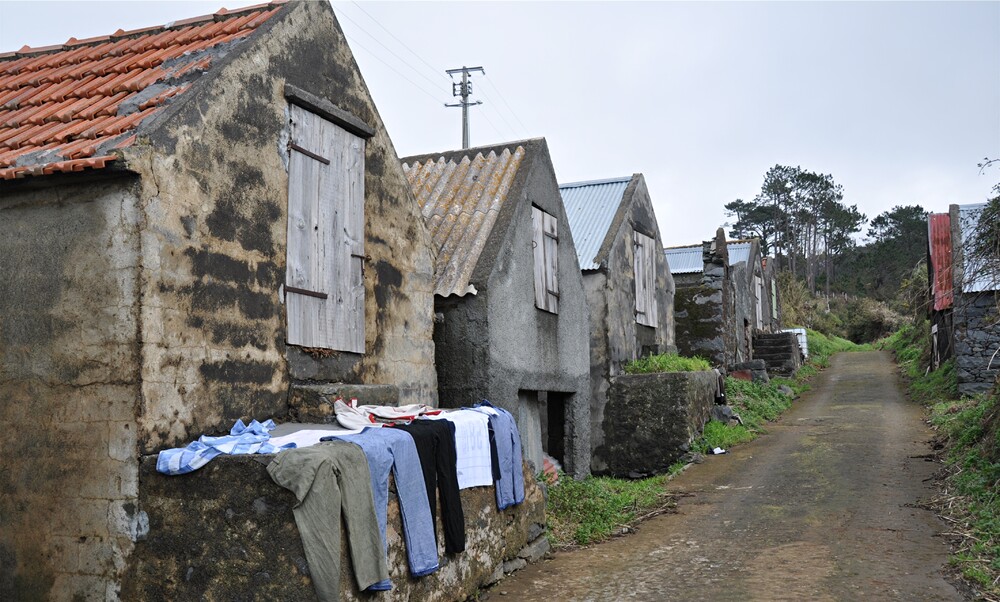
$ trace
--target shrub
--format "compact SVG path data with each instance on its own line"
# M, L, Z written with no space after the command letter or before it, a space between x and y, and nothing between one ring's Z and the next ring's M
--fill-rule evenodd
M711 364L706 360L699 357L690 358L674 354L660 354L649 356L628 362L624 367L625 374L635 374L665 372L683 372L706 371L711 370Z

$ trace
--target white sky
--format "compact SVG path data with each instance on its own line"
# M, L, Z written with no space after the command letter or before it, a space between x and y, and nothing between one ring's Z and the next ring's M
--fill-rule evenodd
M666 246L706 240L725 221L723 205L737 198L753 198L768 167L780 162L830 174L845 187L845 199L871 217L898 204L920 204L933 211L944 211L949 203L982 202L1000 177L1000 168L981 176L976 165L985 156L1000 157L1000 2L892 3L568 3L455 3L333 2L359 64L400 156L457 148L461 144L460 110L441 106L454 100L445 68L483 65L487 77L473 76L474 96L486 104L471 109L473 146L544 135L561 182L618 177L641 171L647 179ZM39 46L176 20L253 3L221 0L204 2L0 2L0 51Z

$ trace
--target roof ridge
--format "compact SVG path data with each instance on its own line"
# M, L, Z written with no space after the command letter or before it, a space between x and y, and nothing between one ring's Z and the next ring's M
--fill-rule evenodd
M610 178L594 180L563 183L557 184L560 189L566 188L587 186L616 183L629 182L634 177L631 175L626 177Z
M675 250L691 249L695 248L699 248L703 246L703 243L695 243L697 244L682 245L676 246L664 247L664 251Z
M217 12L170 22L162 25L156 25L125 31L120 28L113 33L79 40L71 36L65 43L37 47L33 48L25 45L17 51L0 52L0 61L39 56L49 53L53 53L84 46L117 41L141 35L159 34L169 30L176 30L193 24L210 21L219 22L244 16L248 13L272 9L285 4L290 0L272 0L268 2L229 10L223 7Z

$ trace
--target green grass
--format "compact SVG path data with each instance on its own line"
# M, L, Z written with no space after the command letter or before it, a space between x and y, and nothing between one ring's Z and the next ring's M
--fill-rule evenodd
M956 401L939 401L931 406L931 421L945 437L946 445L945 461L949 475L945 482L946 494L952 497L948 509L942 508L958 526L957 530L966 533L959 550L951 559L952 564L960 569L965 577L993 596L1000 595L997 580L1000 576L1000 448L1000 391L990 395L983 395Z
M711 370L711 366L708 361L700 357L689 358L675 354L660 354L649 356L628 362L624 367L625 374L635 374L665 372L683 372L706 371Z
M930 420L944 446L943 457L947 475L942 483L944 501L937 509L953 522L953 532L964 533L950 562L971 583L994 598L1000 595L1000 511L1000 391L959 400L953 359L946 361L936 371L927 371L931 356L929 326L925 319L905 326L888 337L875 343L876 348L892 350L908 385L912 399L929 406Z
M684 468L685 464L678 462L671 466L666 474L639 480L630 480L607 477L589 477L578 481L561 474L558 483L548 488L547 515L548 538L555 547L566 547L572 545L585 545L605 540L631 526L642 516L672 503L665 490L665 485L671 476Z

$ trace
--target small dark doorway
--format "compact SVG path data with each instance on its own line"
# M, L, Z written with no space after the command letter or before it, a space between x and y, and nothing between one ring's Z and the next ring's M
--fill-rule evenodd
M539 395L543 410L541 414L542 422L542 435L543 451L557 460L560 464L564 464L566 429L566 415L565 410L570 394L554 392L544 392Z

